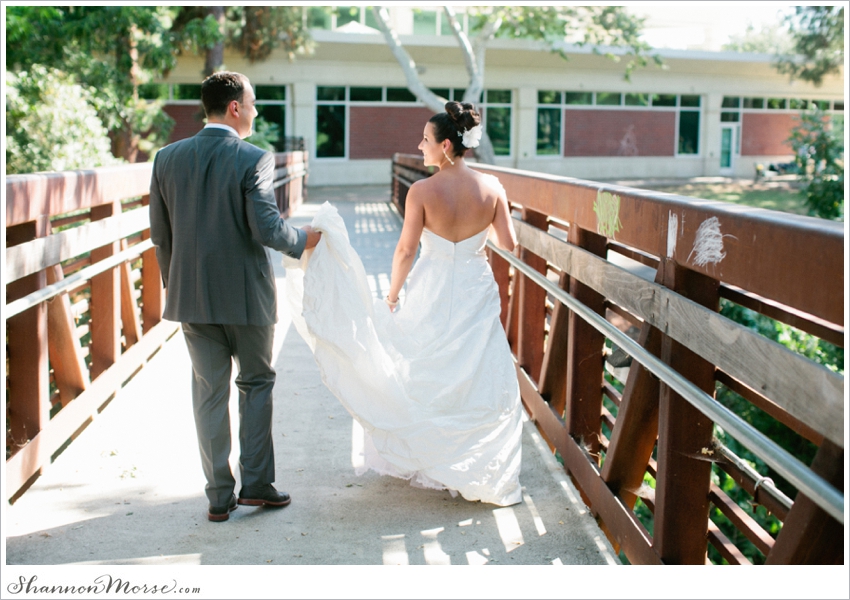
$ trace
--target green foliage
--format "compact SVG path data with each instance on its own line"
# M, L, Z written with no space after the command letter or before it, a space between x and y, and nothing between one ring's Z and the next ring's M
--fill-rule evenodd
M79 84L98 92L90 98L113 141L113 153L133 161L140 150L150 152L166 143L173 121L163 112L160 104L139 101L138 86L164 76L175 66L177 53L187 45L187 36L199 28L187 27L181 32L170 29L180 7L110 6L70 6L60 7L8 6L6 23L7 43L7 63L12 71L26 71L34 64L40 64L74 74Z
M90 102L91 92L73 81L69 75L40 65L32 65L29 71L14 74L7 72L6 123L6 173L30 173L42 171L57 171L89 168L122 162L111 155L111 144L107 132Z
M266 121L261 117L257 117L254 121L252 135L244 139L248 142L264 150L274 152L276 151L274 144L279 140L280 134L280 128L278 124Z
M789 32L779 24L763 25L758 32L754 27L750 22L745 33L731 35L728 42L720 48L725 51L757 53L780 55L792 53L794 45Z
M839 74L844 62L844 7L840 5L832 6L798 6L794 15L789 15L786 19L794 44L792 52L780 58L775 66L779 72L789 74L792 80L798 78L812 83L816 86L821 86L824 77L830 74Z
M840 117L834 121L817 108L801 113L788 141L795 152L795 159L803 179L805 200L811 215L829 219L839 219L843 217L844 194L844 163L843 118Z
M279 47L286 52L290 60L294 59L295 54L312 51L312 41L308 28L304 27L304 13L301 6L232 6L227 8L226 26L228 43L243 53L250 62L261 61L269 57L273 50Z
M652 47L639 39L644 19L630 14L621 6L500 6L470 8L470 27L474 31L483 29L488 22L501 21L495 37L529 39L543 41L563 58L569 59L563 45L569 42L578 46L593 45L595 53L602 53L597 46L608 47L604 52L605 57L617 62L622 58L614 53L609 48L625 48L627 59L624 76L627 81L635 68L647 66L651 58L658 67L663 64L659 55L647 56Z

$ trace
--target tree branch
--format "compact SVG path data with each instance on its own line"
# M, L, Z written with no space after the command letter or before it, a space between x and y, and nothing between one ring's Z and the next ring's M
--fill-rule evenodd
M415 62L403 47L396 33L389 25L389 15L386 7L372 7L378 25L384 36L391 51L404 72L408 89L431 110L437 113L443 112L447 99L441 97L434 93L423 84L418 75Z

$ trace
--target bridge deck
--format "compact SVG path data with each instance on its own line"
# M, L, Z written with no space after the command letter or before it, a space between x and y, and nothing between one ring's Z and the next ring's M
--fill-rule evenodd
M280 511L240 507L225 524L206 521L206 502L190 404L190 361L179 331L15 504L3 507L7 565L267 564L278 565L383 564L619 564L618 559L576 491L548 452L533 423L524 424L522 480L525 490L524 503L506 509L452 498L449 493L412 488L407 482L373 474L355 477L351 462L352 446L358 442L357 429L341 405L322 385L318 369L281 303L275 344L278 381L275 391L274 428L278 488L291 492L293 503ZM321 201L330 200L338 206L378 293L388 287L392 255L401 221L389 206L386 187L310 189L310 198L291 222L304 225ZM276 257L277 283L282 286L285 274Z

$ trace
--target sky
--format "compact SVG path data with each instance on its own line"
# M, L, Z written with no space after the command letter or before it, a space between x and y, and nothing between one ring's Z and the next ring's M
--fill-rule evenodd
M730 35L743 34L751 22L757 32L765 25L781 23L781 13L793 11L793 6L783 3L757 1L713 2L680 1L676 2L644 2L625 4L631 14L648 17L645 23L643 37L652 47L719 51L724 43L728 43Z

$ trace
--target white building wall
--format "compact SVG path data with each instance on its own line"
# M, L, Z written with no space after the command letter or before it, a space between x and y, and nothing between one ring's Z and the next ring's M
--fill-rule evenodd
M776 73L768 56L684 51L661 51L668 68L647 67L633 72L631 83L623 80L623 66L583 50L571 51L567 62L538 44L515 40L494 40L488 48L485 88L513 90L511 156L496 158L499 165L587 179L712 176L720 174L721 103L724 96L788 97L844 99L844 75L828 78L820 89ZM684 156L589 157L537 156L537 91L546 89L701 95L700 154ZM286 134L304 137L310 156L310 185L388 184L391 180L389 159L354 160L334 158L316 158L316 86L377 86L406 87L405 77L380 35L315 31L317 46L313 56L300 56L291 62L280 52L263 62L251 63L235 54L225 54L226 67L247 74L254 84L289 84L292 130ZM402 36L403 43L422 71L422 81L430 87L464 88L469 83L455 39L448 36ZM756 163L785 162L794 158L789 155L734 157L731 175L753 177ZM184 57L167 81L182 83L199 83L202 66L201 58ZM394 18L407 19L405 11L395 11Z

